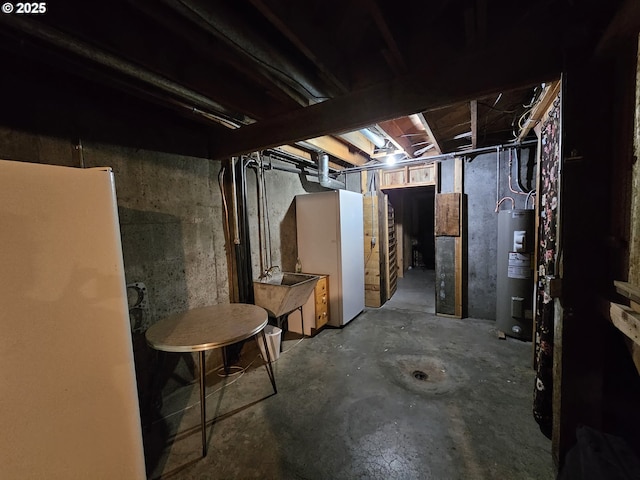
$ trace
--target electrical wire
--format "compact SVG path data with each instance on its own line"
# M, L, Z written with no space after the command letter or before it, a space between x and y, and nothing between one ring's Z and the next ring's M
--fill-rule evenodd
M256 355L256 356L247 366L243 368L241 372L235 373L239 376L232 381L223 385L215 390L205 395L205 401L211 396L220 391L224 388L229 386L237 382L243 376L246 371L255 361L260 355ZM180 409L175 411L161 417L153 421L149 426L152 426L158 423L171 417L184 412L199 405L201 401L199 401ZM191 385L195 385L194 381Z
M499 210L499 208L503 201L507 200L511 200L512 204L512 209L515 210L515 201L512 197L506 196L508 197L504 197L497 202L495 210L496 214Z
M305 339L304 334L303 335L294 345L293 345L287 349L281 352L281 355L288 352L294 348Z
M525 200L525 208L526 210L529 200L532 199L535 195L536 197L536 190L532 190L527 194L527 198ZM532 202L532 207L533 209L534 205Z
M508 181L508 185L510 192L519 195L527 195L528 192L520 191L515 190L512 186L513 158L512 160L514 149L510 147L509 152L509 168ZM519 181L518 182L518 188L520 188ZM518 178L519 180L519 171L518 173ZM518 161L517 163L518 167L519 165Z
M482 106L501 113L508 114L514 114L518 112L518 109L508 110L501 109L483 102L477 102L479 103L477 104Z

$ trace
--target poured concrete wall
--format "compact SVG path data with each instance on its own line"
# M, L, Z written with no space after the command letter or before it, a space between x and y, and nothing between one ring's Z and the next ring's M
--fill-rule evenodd
M148 308L144 321L147 326L168 314L190 308L229 301L227 265L222 224L222 204L217 179L220 163L203 159L86 142L83 146L84 167L111 166L115 176L126 279L127 283L142 282L146 285L148 294ZM70 141L0 129L0 158L4 159L72 166L79 166L80 158Z
M474 318L495 319L496 310L497 254L497 214L495 210L497 201L505 197L514 197L515 208L525 208L526 195L514 193L509 189L509 152L501 151L499 157L494 152L466 158L463 163L463 191L466 203L466 249L462 252L466 265L466 271L463 277L463 289L467 289L464 297L467 303L466 314ZM436 290L440 313L453 314L454 271L453 258L454 243L450 237L436 237ZM535 188L535 174L533 153L524 149L520 154L520 178L525 190ZM440 192L445 193L453 191L454 163L450 160L441 162L440 171ZM511 186L513 190L519 191L516 179L516 159L512 156L512 173ZM501 209L511 209L513 204L509 199L501 203Z
M283 271L294 271L297 257L295 209L295 196L306 193L300 174L277 170L268 170L264 172L265 190L267 201L267 216L263 216L262 220L265 227L271 226L263 230L262 243L259 235L258 180L255 170L250 170L247 175L248 208L251 238L251 251L252 267L254 279L258 278L264 270L272 266L277 266ZM269 257L266 252L270 250L271 265L267 265ZM261 248L263 252L261 261Z
M143 332L152 324L169 314L190 308L229 301L229 285L222 216L223 212L217 177L221 163L204 159L89 142L85 142L82 155L85 167L110 166L114 170L126 279L126 283L143 282L147 290L147 308L131 311L133 345L143 417L150 414L151 382L159 369L154 354L146 345ZM2 127L0 131L0 159L79 167L81 162L79 153L70 141L41 135L29 134ZM167 354L157 385L166 393L193 379L196 364L189 354Z
M495 319L496 303L497 259L497 214L495 210L497 200L507 197L515 198L515 208L524 208L526 195L516 194L510 191L508 179L509 169L508 153L503 150L500 154L499 167L496 153L482 154L464 162L464 192L467 197L467 277L468 316L476 318ZM521 180L525 189L535 188L535 172L533 166L534 159L528 150L523 150L521 161ZM513 158L512 188L517 191L515 158ZM506 199L501 205L500 209L512 209L512 202ZM497 186L497 174L501 177ZM533 206L530 200L529 207Z
M318 183L317 175L288 172L276 169L266 169L264 173L268 215L268 222L270 226L270 236L267 228L263 229L262 242L260 238L259 222L258 177L254 169L250 168L247 174L247 199L250 228L251 255L253 276L256 280L268 267L277 266L283 271L294 272L297 259L297 240L296 225L295 196L303 194L328 191ZM353 174L348 176L346 184L347 189L359 192L360 182L360 174ZM269 256L265 254L266 250L270 250L271 265L267 265ZM267 225L267 217L263 216L262 222Z

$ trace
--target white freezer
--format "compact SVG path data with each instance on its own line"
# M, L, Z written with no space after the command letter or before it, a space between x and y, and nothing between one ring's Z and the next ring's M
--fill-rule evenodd
M329 325L340 327L348 323L364 309L364 244L363 199L360 193L343 190L338 190L296 196L297 246L303 272L329 274L330 308Z
M0 160L0 392L0 479L145 479L144 458L117 209L113 174L110 169L83 169Z

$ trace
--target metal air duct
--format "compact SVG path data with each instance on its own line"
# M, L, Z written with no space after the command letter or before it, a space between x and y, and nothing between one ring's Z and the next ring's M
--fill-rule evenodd
M345 189L345 184L329 177L329 156L325 153L323 153L318 156L318 177L320 185L326 188L335 189Z

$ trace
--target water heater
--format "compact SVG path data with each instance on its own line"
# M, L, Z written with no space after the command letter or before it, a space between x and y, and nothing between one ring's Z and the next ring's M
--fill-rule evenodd
M528 341L532 341L533 295L534 210L515 209L500 211L498 216L497 275L496 323L499 330L503 331L506 335Z

